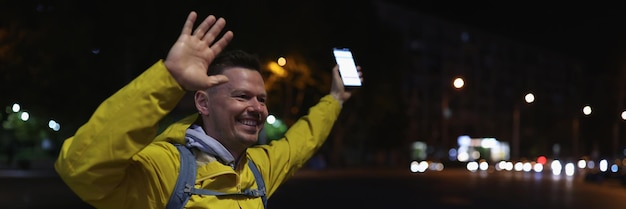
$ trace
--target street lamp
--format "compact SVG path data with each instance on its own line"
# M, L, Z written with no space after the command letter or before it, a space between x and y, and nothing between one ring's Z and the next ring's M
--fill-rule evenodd
M513 129L512 144L513 150L512 155L513 159L519 158L520 136L520 106L518 102L515 102L513 113ZM534 103L535 99L535 95L531 93L527 93L524 97L524 101L528 104Z
M465 82L464 82L463 78L459 77L456 77L458 78L455 78L453 82L453 86L457 89L459 89L463 88Z
M626 155L626 149L624 149L621 147L620 146L620 139L619 141L620 135L620 123L616 121L613 126L613 135L612 144L614 148L618 149L619 150L614 150L614 153L612 154L616 154L616 151L621 151L622 155L621 153L622 156ZM622 120L622 121L626 121L626 110L624 111L622 111L620 116Z
M572 128L573 132L572 137L572 154L575 156L579 155L578 154L579 145L580 137L580 120L578 114L576 114L573 121ZM592 110L591 106L587 105L585 105L582 109L582 111L585 116L589 116L592 112Z
M622 149L624 148L620 147L619 138L620 130L619 125L615 125L614 131L613 142L613 147L615 147L621 149L622 155L626 155L626 149ZM626 110L621 112L621 119L624 121L626 121Z
M277 64L282 67L283 67L285 66L287 61L286 60L284 57L279 57L277 61Z
M589 105L585 105L587 106L584 106L582 110L585 115L590 115L592 113L592 109Z
M535 98L534 94L530 93L527 93L524 98L525 98L526 103L528 103L529 104L534 102Z
M442 91L442 98L441 102L442 118L441 135L442 143L441 141L442 146L449 146L449 120L452 116L452 112L450 109L450 93L446 84ZM452 80L452 86L455 90L459 91L464 87L465 83L464 79L461 77L457 77Z

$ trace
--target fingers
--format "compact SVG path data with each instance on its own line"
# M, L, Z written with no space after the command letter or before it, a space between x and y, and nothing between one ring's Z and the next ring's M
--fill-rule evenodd
M208 43L210 47L218 53L223 50L233 38L233 31L227 31L219 40L215 41L220 33L224 29L226 22L224 18L215 19L217 18L213 15L209 15L195 30L192 35L198 39ZM193 25L193 23L197 17L197 13L193 12L189 15L187 22L185 24L185 28L183 32L189 34Z
M230 42L232 39L234 35L232 31L227 31L222 37L211 46L211 50L212 48L216 53L220 53Z
M216 20L214 16L211 15L211 16L207 18L208 19L203 22L203 24L209 24L207 25L211 27L204 27L202 33L204 34L202 38L201 38L203 41L212 42L222 30L224 27L226 23L224 18L220 18ZM207 30L208 28L208 32L206 32Z
M363 75L362 71L360 66L357 66L357 70L359 75L359 77L361 81L362 84L364 82Z
M181 34L191 34L191 31L193 27L195 21L197 17L197 13L193 11L188 15L188 17L185 23L184 24Z
M224 18L217 19L214 15L210 15L206 18L200 24L193 32L193 35L191 32L194 26L194 24L197 18L197 13L194 11L190 12L182 30L182 34L192 35L199 39L207 42L211 42L215 40L215 39L223 29L225 26L226 22Z
M229 81L229 80L226 76L222 75L216 75L212 76L208 76L207 78L207 82L206 83L210 84L212 86L218 85Z
M340 81L338 82L342 82L341 75L340 77L339 69L338 65L335 65L333 68L333 75L334 79Z
M213 26L209 28L209 30L203 38L203 41L210 43L213 42L213 43L210 47L217 53L221 52L232 39L234 35L232 31L228 31L222 35L222 36L219 40L215 41L215 40L219 34L223 29L226 23L225 19L224 18L220 18L215 21Z
M343 83L340 74L338 65L335 65L332 70L333 72L332 71L333 76L331 90L342 91L344 90L343 85Z
M212 15L209 15L195 30L193 35L197 37L199 39L204 39L207 37L207 33L206 33L209 29L213 30L214 25L216 22L216 17ZM219 30L224 27L224 24L222 23L221 27ZM223 22L224 22L222 17L219 19ZM209 33L211 32L210 30Z

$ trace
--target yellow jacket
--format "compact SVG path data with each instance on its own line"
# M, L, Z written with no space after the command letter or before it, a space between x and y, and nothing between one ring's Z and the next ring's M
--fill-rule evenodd
M110 208L114 209L129 208L164 208L171 195L178 176L180 159L178 151L170 142L184 142L185 131L198 116L195 114L173 124L157 136L158 124L160 120L175 108L186 92L171 76L160 60L131 82L103 102L91 117L88 122L78 129L75 135L65 140L54 167L64 181L81 199L97 208ZM301 118L291 126L282 139L272 141L271 145L263 145L247 148L246 155L257 165L264 179L268 199L275 192L277 188L308 160L325 141L341 109L340 103L328 94L319 103L309 109L309 114ZM197 168L196 187L223 192L236 192L246 188L256 188L254 177L244 158L234 169L215 160ZM251 198L244 196L231 196L219 199L214 196L193 195L185 208L263 208L262 198Z

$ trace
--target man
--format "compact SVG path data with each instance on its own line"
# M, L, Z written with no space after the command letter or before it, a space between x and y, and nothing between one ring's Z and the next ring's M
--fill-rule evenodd
M218 38L225 25L225 19L209 16L193 31L193 25L197 17L196 12L190 12L181 34L170 50L165 60L160 60L101 104L86 124L80 127L76 133L65 141L55 165L55 169L72 190L83 200L97 208L164 208L175 191L182 156L174 143L183 144L193 151L197 170L194 188L211 190L223 193L237 193L246 189L260 188L247 161L252 161L259 172L265 185L266 198L271 196L279 186L307 161L324 142L340 112L342 103L352 95L345 91L336 65L333 69L333 79L330 94L324 97L290 128L282 139L273 141L270 145L254 146L268 114L265 102L267 97L258 61L245 52L236 51L221 53L233 37L233 33L228 31ZM239 195L218 196L208 195L192 195L184 207L191 208L263 208L264 204L262 198ZM194 99L197 113L171 125L157 136L157 123L176 107L186 91L195 91Z

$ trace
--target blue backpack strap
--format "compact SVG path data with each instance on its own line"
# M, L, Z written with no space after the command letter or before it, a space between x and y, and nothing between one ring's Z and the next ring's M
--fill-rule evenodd
M194 188L195 183L196 171L196 165L195 161L194 156L188 148L183 145L179 144L174 144L179 151L180 155L180 164L179 175L176 184L168 202L165 209L180 209L184 207L189 199L191 194L187 188Z
M196 164L194 156L188 148L180 144L175 144L180 153L180 169L178 178L173 192L167 204L166 209L179 209L184 207L192 194L223 196L230 195L243 195L251 197L261 197L263 202L264 208L267 208L267 201L266 190L263 178L258 169L252 160L248 158L248 165L253 173L257 184L257 189L251 189L249 188L237 193L224 193L211 190L201 189L194 188L196 173Z
M266 190L264 182L264 179L263 179L261 174L258 169L254 163L251 159L248 159L248 164L254 175L256 183L257 183L257 190L263 193L261 197L264 205L264 208L267 208L267 201Z

